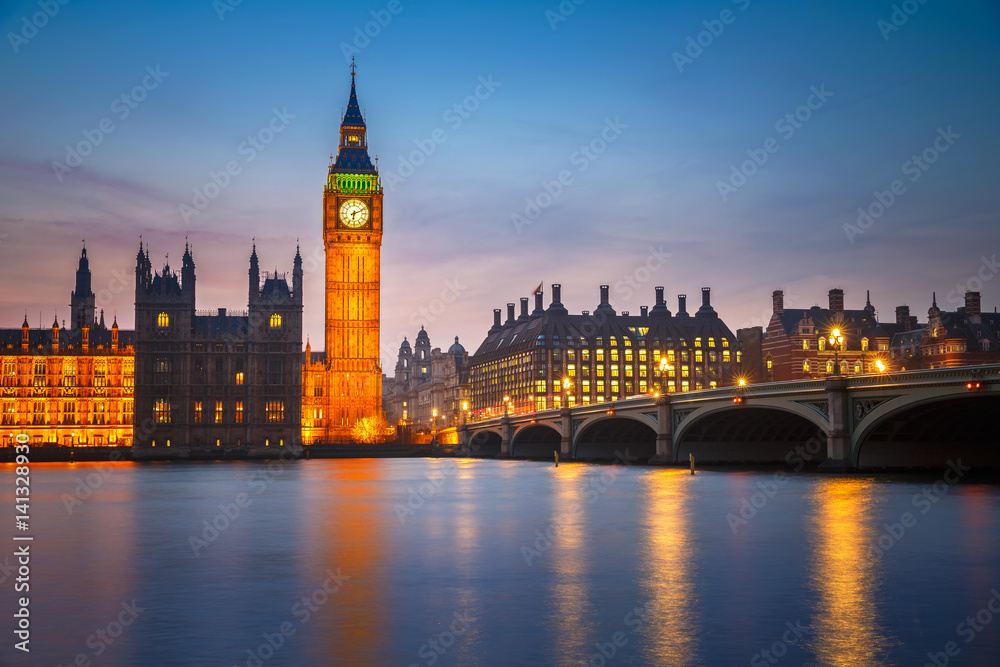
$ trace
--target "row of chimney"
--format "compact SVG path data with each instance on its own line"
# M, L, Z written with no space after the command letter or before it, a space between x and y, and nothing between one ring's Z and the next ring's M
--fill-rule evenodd
M966 291L964 307L959 307L958 311L970 317L981 315L981 297L980 292ZM917 316L910 316L909 307L905 305L896 306L896 322L906 330L915 330L918 326ZM830 290L828 295L829 301L829 312L834 313L842 313L844 309L844 293L842 289L836 288ZM783 300L783 290L775 290L772 294L773 313L781 315L784 311Z
M494 322L489 334L495 333L500 330L542 315L548 312L559 314L569 314L561 302L561 284L551 284L552 301L547 311L543 306L543 295L540 290L534 294L535 306L533 311L528 311L529 297L520 297L520 314L515 317L516 303L507 303L507 320L502 322L502 309L494 309ZM656 286L655 291L655 304L651 310L646 306L640 307L640 317L663 316L670 317L671 313L667 307L664 297L664 286ZM600 302L594 313L613 317L617 315L609 300L609 285L600 285ZM718 317L710 303L710 288L705 286L702 290L702 305L695 315L701 317ZM676 317L689 317L686 308L686 294L678 294L678 310ZM622 311L623 316L629 316L629 311ZM583 311L582 315L591 315L590 311Z

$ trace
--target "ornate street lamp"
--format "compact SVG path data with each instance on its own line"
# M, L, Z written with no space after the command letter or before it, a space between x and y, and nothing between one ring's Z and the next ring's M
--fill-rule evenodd
M834 350L835 355L834 364L834 375L839 376L840 374L839 359L839 351L843 348L844 338L840 329L835 327L831 332L828 341L830 345Z
M665 354L661 354L659 365L660 378L661 380L660 391L661 395L665 395L668 393L667 384L667 376L668 372L674 369L670 366L668 362Z

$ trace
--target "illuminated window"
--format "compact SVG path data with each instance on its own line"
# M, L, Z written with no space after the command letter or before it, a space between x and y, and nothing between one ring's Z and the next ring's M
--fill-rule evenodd
M639 365L639 377L644 378L648 376L648 370L647 366L643 365Z
M222 423L223 417L223 405L221 401L215 401L214 420L215 423Z
M613 395L617 396L619 393L619 381L615 380L614 379L611 383L611 390Z
M869 347L869 340L867 337L862 339L861 343L862 347L862 351L868 351Z
M163 328L169 326L169 318L168 313L162 312L158 315L157 322L157 326Z
M615 336L611 336L610 339L610 346L613 347L617 347L617 339Z
M547 387L547 382L544 380L537 380L535 384L535 392L542 394L546 393Z
M585 395L589 395L590 391L590 381L588 380L583 380L582 383L582 393Z
M729 343L728 339L722 339L722 346L723 348L727 348L729 347Z
M644 349L640 349L639 352L639 362L643 363L647 362L647 351Z
M809 360L804 360L803 365L803 372L809 373L810 369ZM770 364L770 359L769 361L768 359L769 363ZM770 365L769 366L770 369Z
M613 362L618 362L619 360L619 351L616 349L614 349L610 351L610 360Z
M568 367L568 373L570 377L576 377L576 368L575 364L568 364L567 369Z
M833 362L831 361L827 361L826 368L826 369L828 373L832 373L833 371Z
M590 350L588 349L582 349L581 352L581 361L584 362L589 362L590 360Z
M244 373L242 372L237 372L236 377L236 385L243 385L244 383Z
M702 347L701 338L702 337L696 337L695 339L694 348L698 348Z
M818 340L818 348L821 352L825 350L825 338L821 337Z
M202 423L203 410L202 401L196 401L194 405L194 423Z
M612 365L611 368L611 376L614 377L618 377L619 375L619 366L617 365Z
M598 380L600 381L596 381L596 393L600 396L604 394L605 390L605 384L603 380Z
M809 340L807 339L803 339L802 344L802 349L805 350L809 350Z
M689 377L689 366L685 365L681 365L681 377Z
M596 376L599 377L604 377L604 365L599 363L596 367Z
M63 425L74 425L76 422L76 406L74 401L65 401L63 408Z
M599 349L595 350L595 360L598 362L603 362L604 360L604 350L602 349Z
M741 364L742 360L742 351L737 351L736 354L736 362Z
M667 354L668 364L673 365L675 362L675 352L672 348L666 352L668 353Z
M857 374L861 372L861 366L859 362L856 362L854 366L854 372Z
M626 363L631 363L633 360L633 352L631 349L627 349L626 351L625 349L625 357L624 359Z
M266 421L268 422L275 423L282 422L284 417L284 403L280 401L270 401L266 403Z
M630 378L633 377L634 373L633 366L629 365L624 366L625 372L625 376Z
M235 405L235 423L239 424L243 422L243 409L244 411L243 401L237 401Z
M169 401L165 399L156 399L154 406L154 419L155 423L166 424L171 422L171 406Z
M280 328L282 324L282 319L279 314L275 313L270 318L270 326L272 329L276 328Z
M729 350L723 350L723 354L722 359L724 363L727 363L731 361L730 352Z
M686 392L690 390L690 388L689 381L685 380L681 382L681 388L682 392Z
M714 337L710 337L708 340L708 347L711 348L715 348L716 346Z
M695 362L698 363L703 363L704 359L703 358L703 353L701 349L695 351Z

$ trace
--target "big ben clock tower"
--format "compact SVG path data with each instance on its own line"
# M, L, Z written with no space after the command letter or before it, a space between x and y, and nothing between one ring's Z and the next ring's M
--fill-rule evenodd
M381 414L381 368L379 356L380 307L380 250L382 235L382 206L383 192L377 171L368 154L365 122L358 104L353 63L349 102L341 124L338 154L331 164L323 197L323 229L326 265L325 334L327 368L326 389L328 393L324 440L335 442L349 440L352 428L359 419Z

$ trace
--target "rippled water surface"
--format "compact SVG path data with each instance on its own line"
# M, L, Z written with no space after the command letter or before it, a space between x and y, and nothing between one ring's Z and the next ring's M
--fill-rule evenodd
M11 620L15 607L13 466L0 466L0 486L8 527L1 532L2 626L1 665L220 666L289 665L925 665L999 665L1000 612L1000 563L1000 486L915 478L703 471L694 476L675 469L477 460L396 459L246 463L104 464L47 464L32 466L31 527L31 654L15 651Z

